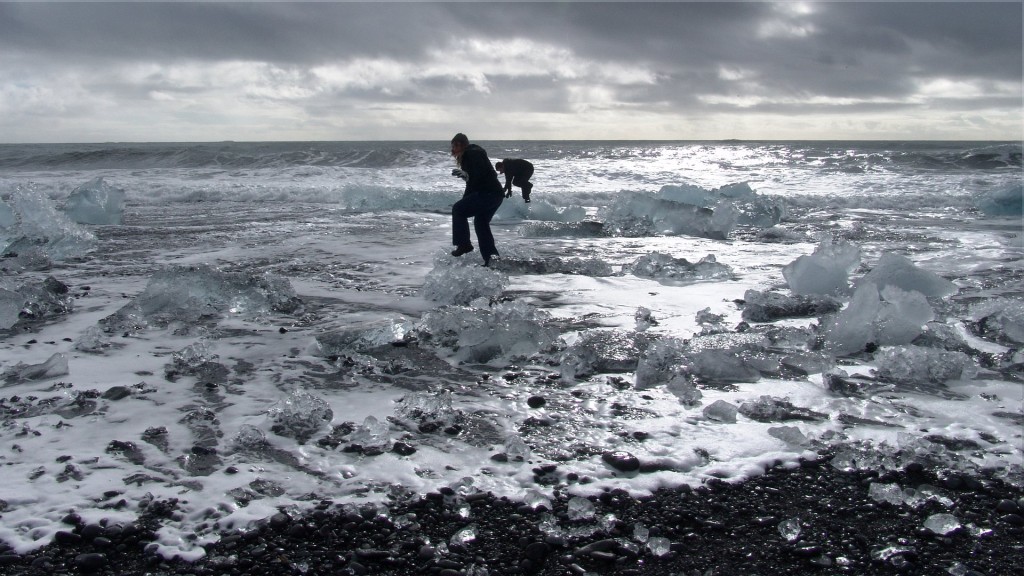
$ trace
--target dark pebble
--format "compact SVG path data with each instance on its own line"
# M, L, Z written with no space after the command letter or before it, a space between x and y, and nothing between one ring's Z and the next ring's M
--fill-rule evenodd
M638 458L632 454L625 451L610 451L602 454L602 460L614 469L624 472L634 472L640 469L640 463Z
M106 555L101 553L86 553L77 555L74 560L74 564L81 569L87 571L98 570L104 567L109 563Z
M1008 499L1003 499L999 501L996 507L997 511L1004 514L1012 514L1021 512L1019 505L1012 500Z
M527 403L529 407L534 409L542 407L546 404L546 398L539 396L532 396L528 398Z
M414 446L406 442L402 441L397 441L392 447L392 452L404 456L412 455L417 451Z

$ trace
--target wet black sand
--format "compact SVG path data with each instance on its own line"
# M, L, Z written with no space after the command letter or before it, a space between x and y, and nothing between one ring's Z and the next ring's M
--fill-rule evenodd
M23 557L0 548L0 574L223 575L500 575L504 574L717 575L840 574L1002 575L1019 574L1024 566L1024 492L997 479L933 471L914 463L899 471L839 471L829 464L830 456L824 453L818 461L805 461L799 469L771 469L764 476L736 484L716 481L695 489L662 490L651 497L637 499L613 490L593 499L598 517L613 514L615 521L587 537L550 536L538 528L547 511L556 516L561 527L594 526L593 520L569 520L566 511L568 496L555 499L552 511L530 509L522 504L484 494L469 497L470 517L460 517L454 494L446 489L394 506L386 516L367 508L361 514L323 500L313 512L294 517L281 513L246 533L226 533L198 562L169 561L153 553L151 543L162 519L174 513L174 502L154 502L136 524L122 527L82 525L69 516L67 530L50 546ZM868 494L872 482L897 483L903 487L935 486L953 505L931 500L917 507L876 502ZM925 519L937 512L953 514L964 527L942 537L923 527ZM633 538L637 521L649 529L650 537L665 538L671 543L668 554L658 556ZM800 537L788 542L777 528L781 522L796 517L801 521ZM471 523L476 525L476 538L464 545L450 545L451 537ZM537 469L538 481L559 480L562 469Z

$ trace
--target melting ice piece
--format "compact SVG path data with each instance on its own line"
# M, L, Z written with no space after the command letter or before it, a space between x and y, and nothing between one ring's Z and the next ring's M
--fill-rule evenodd
M262 450L269 445L266 435L258 428L252 425L245 424L240 427L238 432L233 440L233 444L236 449L246 451L257 451Z
M14 383L40 380L68 375L69 371L67 356L62 353L56 353L44 362L39 364L27 365L20 362L14 366L7 369L4 374L4 379L9 383Z
M24 301L24 297L19 293L9 289L0 288L0 329L6 330L10 328L18 322L20 313L23 307Z
M797 295L825 295L830 296L847 294L849 287L848 275L859 265L861 257L859 248L845 241L833 244L831 239L826 239L819 244L811 255L803 255L784 267L782 272L792 292Z
M954 283L926 270L919 268L911 261L905 257L894 253L884 253L874 267L863 277L858 281L858 285L869 283L875 284L880 290L889 285L894 285L906 291L916 291L928 297L943 297L958 293L958 288Z
M475 524L471 524L459 530L450 538L449 545L452 546L465 546L476 540L477 536L477 527Z
M321 334L316 337L316 342L322 355L327 356L338 356L355 353L362 353L377 347L398 343L406 342L410 339L413 326L409 320L401 317L369 322L349 327L338 331Z
M870 483L868 496L877 502L886 502L894 505L898 505L904 503L904 496L903 491L898 484L890 483Z
M735 423L738 410L736 406L723 400L718 400L703 409L703 415L710 420L726 423Z
M633 538L639 542L647 542L649 539L649 529L640 523L634 523Z
M809 443L807 438L796 426L780 426L778 427L770 427L766 432L771 436L793 445L800 446Z
M778 528L779 533L789 542L795 542L799 537L802 531L799 518L795 517L786 520L779 523Z
M1024 343L1024 302L1006 298L992 298L971 307L970 316L977 325L979 333L984 336L1008 340L1015 343Z
M64 211L71 220L84 224L107 225L122 225L125 197L124 191L105 182L103 177L98 177L77 188L69 195L64 207Z
M287 397L274 404L268 411L268 416L271 422L271 431L282 436L291 437L304 442L314 435L333 419L333 412L328 402L320 397L302 390L296 390Z
M518 434L513 434L506 439L504 446L505 452L511 461L525 461L530 457L531 451L529 447Z
M92 233L72 221L64 214L57 211L50 199L32 187L19 187L10 196L11 206L19 218L14 235L19 238L6 247L6 251L20 251L25 245L34 245L42 248L43 255L54 260L61 260L82 256L95 248L96 238ZM14 246L21 246L15 250Z
M624 271L629 272L636 276L660 280L683 281L692 281L726 279L732 278L734 274L732 268L726 265L717 263L715 256L711 253L694 264L683 258L677 259L668 254L653 252L639 258L631 264L624 266Z
M577 496L570 499L567 506L567 515L570 520L589 520L594 517L596 510L594 504L586 498Z
M941 350L909 345L886 347L877 352L874 359L879 377L894 382L906 384L917 383L940 383L972 376L977 369L973 359L962 352Z
M686 406L693 407L701 405L702 393L694 385L690 380L683 376L676 376L669 381L666 385L666 389L677 397L680 403Z
M427 274L421 292L424 298L438 303L456 305L467 305L479 298L495 298L504 292L509 281L507 276L491 268L466 266L448 266L438 265Z
M947 535L955 531L961 527L961 524L957 518L950 514L940 513L929 516L924 523L924 527L934 533L940 535Z
M527 493L524 499L524 503L532 509L537 509L543 506L544 507L549 510L551 509L551 502L545 495L534 489L530 489Z
M661 557L667 555L671 550L671 543L667 538L661 537L652 537L647 542L647 547L655 557Z
M362 425L357 428L351 435L349 440L352 444L356 444L364 448L385 448L390 442L390 429L388 423L380 421L375 417L371 415L366 417Z

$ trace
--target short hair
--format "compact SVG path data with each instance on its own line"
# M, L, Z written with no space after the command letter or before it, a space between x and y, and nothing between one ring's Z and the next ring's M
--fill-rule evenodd
M496 169L501 170L503 167L503 163L502 161L498 161L497 163L496 161L495 167Z
M453 137L451 141L453 143L457 142L463 145L468 145L469 141L468 137L464 134L460 132Z

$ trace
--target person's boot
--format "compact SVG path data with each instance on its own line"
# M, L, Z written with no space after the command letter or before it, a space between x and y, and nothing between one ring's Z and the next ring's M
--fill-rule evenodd
M460 245L456 247L456 249L451 252L452 256L458 257L462 255L470 252L474 250L473 244L466 244L464 245Z

